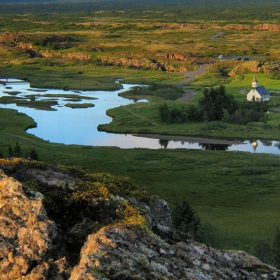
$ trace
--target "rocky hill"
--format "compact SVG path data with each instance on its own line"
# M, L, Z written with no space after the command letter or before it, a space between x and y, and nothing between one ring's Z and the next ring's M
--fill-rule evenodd
M175 232L172 228L170 211L167 203L159 198L151 195L143 188L136 186L127 177L117 177L107 174L92 174L76 168L55 167L38 162L19 159L0 159L0 279L132 279L251 279L279 279L280 271L241 251L225 251L213 249L195 241L188 234Z

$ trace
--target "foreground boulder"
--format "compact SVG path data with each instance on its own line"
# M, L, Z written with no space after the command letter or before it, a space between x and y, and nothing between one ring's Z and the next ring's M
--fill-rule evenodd
M56 187L70 192L75 190L75 181L82 180L69 172L51 166L36 168L22 163L15 168L10 164L3 166L0 174L0 279L69 279L73 280L84 279L156 279L271 279L279 279L280 271L241 251L228 251L216 250L194 241L189 235L175 232L171 229L171 217L168 205L162 200L153 196L148 199L140 201L134 198L109 195L103 184L101 194L106 193L106 198L92 199L87 191L87 200L83 200L87 207L108 207L102 212L111 213L122 213L114 215L114 222L108 218L109 223L92 229L84 238L83 233L87 223L98 224L102 223L97 218L85 216L88 212L78 213L75 225L70 228L63 227L58 221L58 217L49 218L50 209L43 205L47 199L43 194L26 187L25 183L18 182L12 177L18 177L25 182L24 174L31 180L42 180L45 187L48 182L52 188ZM77 257L73 257L75 249L79 251ZM69 236L74 240L69 247ZM116 188L112 184L108 190Z
M79 264L73 269L70 280L87 279L153 279L157 280L164 279L271 279L277 279L279 272L275 268L265 265L256 258L241 251L237 252L231 252L216 250L196 242L178 242L172 245L165 242L159 236L128 225L119 225L112 227L104 228L97 233L89 236L81 251L81 258Z
M27 279L48 279L49 276L58 279L63 279L66 271L65 265L66 261L64 257L59 257L58 251L61 239L56 224L48 218L47 214L43 206L41 197L27 197L21 184L12 178L5 176L2 171L0 174L0 269L0 279L20 279L23 277Z

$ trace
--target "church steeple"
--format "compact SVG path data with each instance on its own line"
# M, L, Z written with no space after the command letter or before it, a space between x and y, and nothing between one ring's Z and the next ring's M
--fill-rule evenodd
M258 87L258 81L256 77L256 75L254 75L252 82L252 88L255 89Z

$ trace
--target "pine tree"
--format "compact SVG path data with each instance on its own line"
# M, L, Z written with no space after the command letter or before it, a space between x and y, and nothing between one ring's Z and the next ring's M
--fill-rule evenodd
M39 160L38 154L37 153L35 149L33 148L30 152L30 156L29 154L30 159L35 160Z
M14 156L17 157L21 157L22 152L21 154L21 148L18 142L17 141L14 149Z
M177 203L176 204L174 209L172 213L172 221L174 228L180 231L185 232L191 234L194 238L198 239L199 237L199 233L201 225L200 219L197 216L195 212L187 201L183 200L181 204Z
M9 157L13 157L14 156L14 152L10 144L8 148Z
M276 229L276 234L274 239L273 246L274 258L276 267L280 268L280 227L279 225Z

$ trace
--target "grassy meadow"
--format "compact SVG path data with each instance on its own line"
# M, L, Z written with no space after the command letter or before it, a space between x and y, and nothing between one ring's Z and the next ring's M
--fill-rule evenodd
M277 0L261 1L229 1L215 0L212 6L204 1L164 1L164 5L156 1L131 1L126 5L121 1L106 1L78 3L59 2L55 3L9 4L1 3L0 20L0 77L27 78L32 87L86 90L115 90L121 86L114 81L122 78L124 83L141 84L175 85L186 79L186 72L207 64L207 70L204 74L181 86L183 90L194 90L197 94L186 104L179 100L167 101L160 96L143 96L149 99L150 103L139 103L109 110L108 114L114 118L113 122L99 129L123 133L148 133L250 139L280 139L280 112L272 111L267 121L242 125L228 124L226 130L204 130L205 123L164 124L159 121L158 108L164 101L175 107L197 105L204 88L224 84L227 91L239 101L246 100L245 92L251 89L252 78L256 74L260 85L264 85L270 92L280 92L280 48L279 31L259 30L253 27L261 23L280 25L280 9ZM35 147L40 160L48 163L82 167L92 172L102 172L131 177L137 184L146 186L150 192L167 200L172 208L178 200L186 199L194 208L212 236L209 244L219 248L244 250L255 254L257 246L273 239L279 222L280 205L279 156L238 152L209 151L178 149L174 150L122 149L111 147L100 147L69 145L50 143L24 132L37 124L30 118L13 110L0 109L0 150L4 157L9 157L8 148L19 143L23 157L28 157L31 150ZM280 96L273 95L270 102L271 109L279 108ZM249 61L232 61L233 56L249 56ZM230 58L221 60L217 58L220 53ZM234 24L240 27L234 29L228 24Z
M4 157L9 157L8 150L10 145L14 147L17 141L21 148L23 158L28 156L32 148L36 149L40 160L53 164L82 167L92 172L102 172L120 175L129 176L136 183L141 186L146 186L151 193L159 196L168 201L172 208L177 201L187 199L195 209L201 219L215 234L215 238L211 240L211 244L219 248L234 249L241 249L253 253L257 243L274 237L275 229L279 224L280 199L279 176L279 156L238 152L209 151L181 149L169 150L129 149L55 144L44 141L24 132L26 128L34 126L34 121L30 118L13 110L5 110L0 110L1 128L0 149Z

